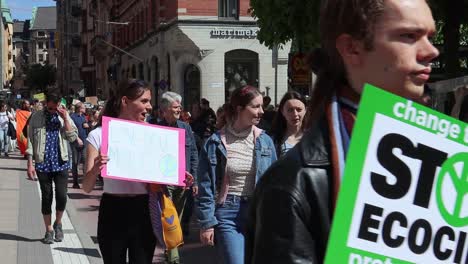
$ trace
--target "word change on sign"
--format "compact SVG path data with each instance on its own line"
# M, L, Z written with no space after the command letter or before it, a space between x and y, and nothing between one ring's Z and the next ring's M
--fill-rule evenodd
M468 258L468 124L366 84L361 101L349 151L328 247L325 263L330 264L383 264L418 263L425 264L448 263L467 264Z
M103 140L101 150L103 155L107 155L110 158L107 164L101 171L102 176L122 180L184 186L185 174L185 130L183 129L157 126L144 123L112 118L103 116L102 135Z

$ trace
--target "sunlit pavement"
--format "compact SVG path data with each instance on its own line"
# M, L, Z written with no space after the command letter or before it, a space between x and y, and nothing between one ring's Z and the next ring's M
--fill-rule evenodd
M69 184L67 210L63 220L63 227L65 235L64 241L48 245L41 243L45 231L40 210L40 196L38 182L27 180L26 167L27 161L21 157L19 153L10 153L10 158L0 157L0 220L0 249L1 263L73 263L86 264L102 263L97 241L97 223L100 199L102 192L102 185L98 183L93 191L88 194L79 189L72 189L72 179L70 173ZM197 224L192 220L190 227L190 235L185 238L185 245L180 248L181 263L202 263L206 264L217 263L214 248L202 246L199 242ZM157 248L153 259L153 263L164 263L163 251Z

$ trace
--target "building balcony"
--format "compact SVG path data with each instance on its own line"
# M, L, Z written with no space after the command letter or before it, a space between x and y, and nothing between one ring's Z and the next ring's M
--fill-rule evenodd
M97 59L103 58L107 56L109 56L112 51L112 49L109 45L104 42L106 38L102 35L97 35L91 39L90 44L91 44L90 51L93 56Z

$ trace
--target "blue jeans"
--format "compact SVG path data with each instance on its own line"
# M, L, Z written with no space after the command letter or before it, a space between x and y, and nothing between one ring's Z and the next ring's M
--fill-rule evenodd
M8 130L8 127L5 128L0 128L0 154L9 152L8 151L8 146L9 142L8 140L9 138L7 134Z
M220 259L223 259L225 264L244 264L244 229L247 219L248 201L243 197L232 195L227 195L225 203L221 205L216 205L215 216L218 220L218 224L215 228L215 244Z

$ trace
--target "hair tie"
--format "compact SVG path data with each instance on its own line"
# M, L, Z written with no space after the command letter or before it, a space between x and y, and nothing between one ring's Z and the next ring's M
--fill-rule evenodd
M250 89L249 90L249 86L246 86L242 88L240 92L241 95L244 96L248 94Z

